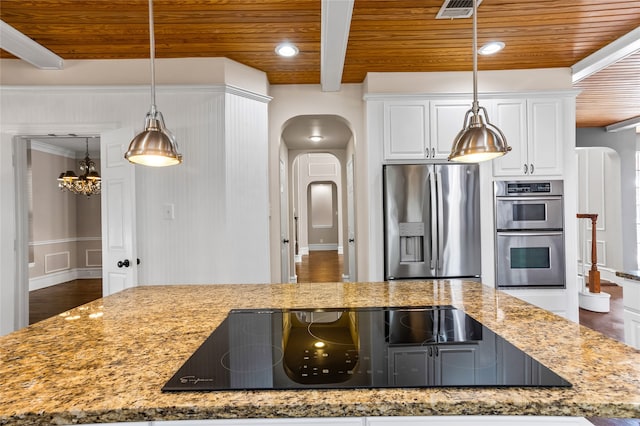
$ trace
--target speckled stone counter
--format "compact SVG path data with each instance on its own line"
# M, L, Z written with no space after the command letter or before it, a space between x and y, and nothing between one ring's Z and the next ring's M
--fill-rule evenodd
M483 285L469 282L440 280L422 282L180 286L152 286L130 289L83 306L0 338L0 423L25 425L183 419L232 418L448 415L543 415L618 417L640 417L640 352L630 347ZM225 317L230 308L285 308L450 305L463 310L571 382L572 388L460 388L220 392L198 393L161 393L161 387Z

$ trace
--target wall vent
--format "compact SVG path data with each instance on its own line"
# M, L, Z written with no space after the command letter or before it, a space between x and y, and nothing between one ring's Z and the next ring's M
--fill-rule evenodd
M444 19L467 18L472 16L473 10L473 0L445 0L442 6L436 16L436 19ZM482 0L478 0L478 6L481 4Z

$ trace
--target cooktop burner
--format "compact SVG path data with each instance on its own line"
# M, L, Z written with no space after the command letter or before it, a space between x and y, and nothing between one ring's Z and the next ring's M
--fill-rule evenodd
M328 309L281 309L232 310L227 317L163 387L162 391L195 391L271 389L361 388L475 386L493 387L516 386L567 387L571 384L462 311L450 306L424 306L420 307L379 307Z

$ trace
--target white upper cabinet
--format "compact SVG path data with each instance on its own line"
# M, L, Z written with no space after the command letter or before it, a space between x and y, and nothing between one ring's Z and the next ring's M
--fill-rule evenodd
M563 174L562 164L563 160L562 133L563 126L562 103L561 99L547 98L493 100L491 120L505 135L507 142L513 149L510 153L493 161L494 176L551 176Z
M430 109L431 123L430 133L431 147L431 155L427 158L436 159L447 159L450 153L455 138L462 129L466 112L472 108L472 99L466 100L435 100L431 101Z
M429 135L429 101L423 100L405 100L401 101L384 101L384 108L383 129L384 159L389 160L414 159L421 159L428 158L426 153L430 150Z

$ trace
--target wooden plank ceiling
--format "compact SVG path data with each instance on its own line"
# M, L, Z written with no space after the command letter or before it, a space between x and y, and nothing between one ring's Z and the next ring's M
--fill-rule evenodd
M271 84L320 84L321 0L155 0L156 57L161 58L197 57L226 57L266 72ZM603 0L484 0L478 10L479 44L491 40L500 40L506 43L506 49L496 55L479 58L479 70L499 70L556 67L569 67L603 47L640 26L640 1ZM455 71L471 69L471 19L435 20L443 0L355 0L342 83L361 83L368 72L419 71ZM149 58L148 0L0 0L0 18L65 59ZM640 53L635 54L575 85L583 91L578 98L577 127L604 126L640 115ZM296 58L279 58L274 53L275 46L282 41L294 42L301 52ZM12 57L3 51L1 57Z

